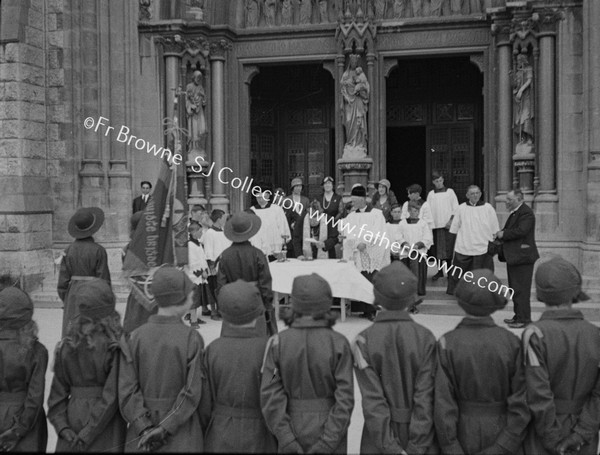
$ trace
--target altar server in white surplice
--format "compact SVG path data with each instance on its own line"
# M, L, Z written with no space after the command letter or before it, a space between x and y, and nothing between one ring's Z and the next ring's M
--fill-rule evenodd
M287 236L285 242L289 241L291 237L288 223L283 209L279 205L271 203L272 192L270 186L266 184L260 185L262 191L256 198L256 203L250 208L261 220L261 227L257 234L250 239L251 244L262 251L268 258L270 262L276 259L276 254L281 251L284 240L283 235Z

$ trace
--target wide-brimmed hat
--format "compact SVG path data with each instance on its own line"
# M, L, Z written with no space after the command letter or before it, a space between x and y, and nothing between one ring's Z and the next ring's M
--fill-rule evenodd
M15 287L8 287L0 291L0 329L8 329L17 330L25 326L31 320L33 313L33 304L29 296L21 290Z
M313 315L326 312L331 308L333 298L331 288L328 282L318 274L314 273L310 275L297 276L294 280L292 286L292 291L290 297L290 301L292 309L299 314L308 315Z
M381 269L381 271L375 275L373 282L373 288L375 299L375 304L380 305L388 310L401 310L415 303L417 299L417 294L418 282L417 278L406 265L399 261L394 261L389 265Z
M477 269L472 271L472 277L468 282L464 275L456 287L455 294L459 305L466 313L476 316L487 316L500 309L505 307L508 299L499 292L503 289L500 279L494 275L492 271L488 269ZM495 283L495 292L490 290L492 283Z
M351 196L364 197L366 197L367 192L366 191L365 187L360 184L356 184L352 187L351 192Z
M73 297L78 301L79 311L81 315L96 321L115 313L115 296L109 283L103 279L97 278L92 279L84 282L81 286L77 287Z
M293 179L292 180L290 186L292 189L296 186L300 185L303 186L303 182L301 178L297 177Z
M249 239L257 233L261 226L261 219L253 213L245 212L239 212L232 216L226 223L224 229L224 233L225 237L235 243L243 242Z
M560 256L557 256L549 260L541 263L536 270L535 281L537 299L547 305L553 306L568 303L576 303L582 301L589 300L589 296L581 290L582 282L581 275L575 266Z
M70 218L68 225L68 231L70 235L76 239L81 239L90 237L100 229L104 221L105 216L103 210L97 207L85 207L77 210L75 214Z
M381 179L378 183L379 186L383 186L387 188L387 191L389 191L391 187L391 184L389 180L387 179Z
M157 269L152 277L151 292L159 307L178 306L184 304L189 294L194 290L196 286L184 272L172 266L165 266Z

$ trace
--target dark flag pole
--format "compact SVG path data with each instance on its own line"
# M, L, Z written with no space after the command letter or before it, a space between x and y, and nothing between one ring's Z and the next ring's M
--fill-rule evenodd
M153 194L133 235L123 263L123 275L129 279L132 285L132 290L138 302L150 311L156 304L148 290L154 271L163 264L171 264L179 267L187 264L187 226L188 222L185 180L185 164L175 164L171 158L176 154L181 155L181 135L187 135L187 131L179 127L178 114L178 98L182 92L178 89L175 93L174 99L173 118L164 118L163 123L171 153L163 153L159 173Z

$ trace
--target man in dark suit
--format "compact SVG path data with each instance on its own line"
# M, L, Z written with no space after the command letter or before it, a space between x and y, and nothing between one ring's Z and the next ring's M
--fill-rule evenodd
M519 189L508 192L506 199L506 206L510 213L503 230L497 232L496 238L503 241L503 251L499 259L506 262L509 286L514 290L513 300L515 316L504 321L510 328L522 328L531 322L530 296L534 265L539 256L535 240L535 217L532 209L523 202L523 194Z
M133 201L133 213L144 210L146 207L151 195L149 194L153 185L148 181L141 181L141 187L142 195L137 197Z

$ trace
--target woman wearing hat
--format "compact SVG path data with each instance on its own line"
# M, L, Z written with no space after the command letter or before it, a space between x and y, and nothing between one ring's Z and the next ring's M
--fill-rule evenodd
M57 288L58 294L64 305L62 336L66 334L70 325L78 315L77 303L71 297L73 291L84 282L96 277L103 279L109 283L111 282L106 250L94 241L92 235L98 231L104 222L104 212L98 207L80 208L71 218L68 225L68 233L76 239L65 251L61 262Z
M522 445L529 421L525 384L523 376L521 350L518 338L507 330L496 325L490 314L505 307L507 299L501 292L501 282L489 269L472 270L472 278L467 281L466 274L456 287L455 294L459 304L467 314L455 329L442 336L438 342L438 364L435 379L434 418L438 440L443 454L457 454L510 455L523 454ZM524 452L537 455L544 452ZM498 292L491 292L492 287Z
M301 194L303 189L303 182L301 178L297 177L292 180L290 185L291 189L291 194L285 198L292 202L283 203L286 217L288 221L290 232L293 233L298 222L301 222L309 207L309 201L307 197ZM303 254L301 250L296 251L294 242L290 239L288 243L288 253L289 257L297 257Z
M44 397L45 377L48 361L48 351L37 339L38 327L32 319L34 305L28 295L16 287L8 287L0 291L0 451L31 452L45 452L47 443L47 426L43 403Z
M327 223L327 239L335 239L335 241L330 248L326 248L326 250L330 259L335 259L336 255L335 244L336 246L339 233L337 226L333 224L343 216L344 205L342 196L335 193L334 190L334 178L327 176L322 180L323 194L321 201L321 206L322 210L325 214L325 220Z
M53 425L58 436L56 452L123 452L127 425L119 413L117 393L118 389L118 365L120 352L119 341L123 332L119 315L115 310L115 297L109 284L102 279L96 278L77 288L75 297L79 304L79 316L70 329L67 336L56 346L54 364L54 375L48 402L48 419Z
M398 203L397 199L393 191L390 190L391 186L390 180L383 179L379 181L377 188L377 193L374 194L371 202L374 208L380 209L383 213L387 223L392 221L391 210L392 206Z

